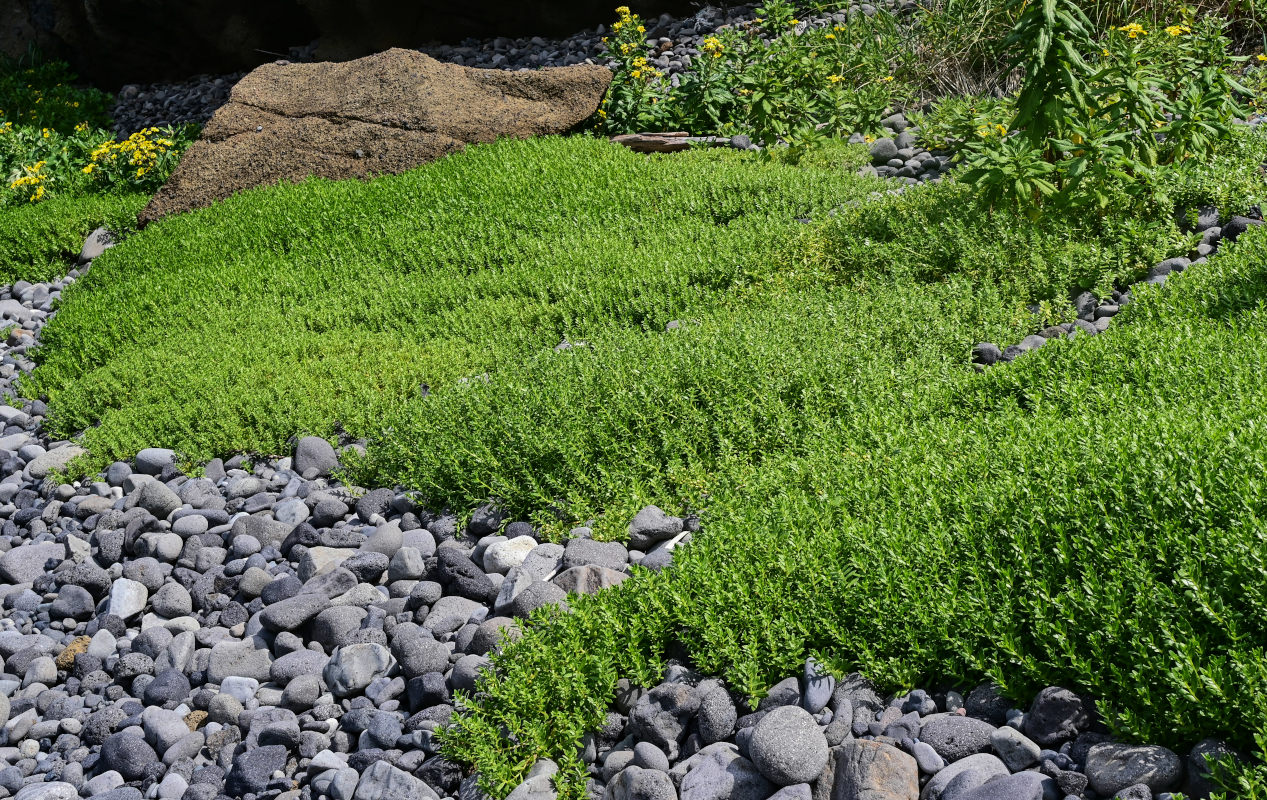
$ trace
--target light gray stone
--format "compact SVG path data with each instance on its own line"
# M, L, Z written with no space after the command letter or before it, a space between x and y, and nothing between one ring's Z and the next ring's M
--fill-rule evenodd
M750 757L763 776L779 787L812 781L821 773L828 760L828 748L824 734L812 715L799 706L782 706L769 711L755 726L749 746Z

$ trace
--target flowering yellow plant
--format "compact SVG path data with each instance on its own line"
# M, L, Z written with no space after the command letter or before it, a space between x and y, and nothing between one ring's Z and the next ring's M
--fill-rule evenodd
M1126 25L1118 27L1117 30L1121 31L1127 34L1129 38L1134 39L1140 36L1146 36L1149 32L1137 23L1132 22Z

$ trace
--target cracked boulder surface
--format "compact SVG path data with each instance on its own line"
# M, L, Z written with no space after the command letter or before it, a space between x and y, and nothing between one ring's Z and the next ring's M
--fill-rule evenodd
M249 73L233 89L227 104L218 109L168 180L137 217L141 226L164 216L206 206L244 190L281 181L297 182L311 175L336 180L399 173L462 149L466 144L567 132L596 112L611 80L611 71L601 66L579 65L518 72L476 69L438 61L412 50L392 49L344 63L266 64Z

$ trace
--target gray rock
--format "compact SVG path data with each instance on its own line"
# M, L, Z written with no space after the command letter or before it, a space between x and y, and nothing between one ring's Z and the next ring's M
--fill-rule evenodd
M294 470L304 478L309 479L326 476L339 467L338 457L332 445L326 440L320 437L310 436L300 439L297 445L293 463Z
M353 800L427 800L440 800L435 791L423 781L393 766L385 760L376 760L365 770L356 786Z
M14 800L77 800L79 794L77 789L72 784L61 781L50 781L48 782L27 784L14 795Z
M556 800L557 795L552 786L552 778L558 771L557 765L548 759L542 759L533 765L524 781L507 795L506 800Z
M985 683L974 688L965 700L964 708L969 716L983 719L995 725L1003 725L1006 720L1006 713L1011 706L1011 702L1003 695L996 684L990 683Z
M973 346L971 357L973 363L990 366L1002 359L1002 350L995 344L987 342L983 342Z
M820 792L815 794L837 800L850 800L857 798L868 800L916 800L919 796L919 771L915 758L890 745L870 740L846 740L833 750L828 768L819 780Z
M519 566L533 550L539 546L537 540L531 536L523 535L492 544L484 551L483 558L484 569L488 572L494 572L505 575L513 568Z
M509 612L515 617L528 617L536 609L549 605L557 605L563 609L567 609L566 594L562 589L552 583L544 581L533 581L515 595L508 608Z
M1089 727L1090 718L1082 700L1071 691L1058 687L1048 687L1041 690L1032 702L1024 722L1024 732L1039 745L1043 747L1055 748L1065 741L1072 739Z
M258 794L266 788L274 772L284 768L287 758L287 748L283 745L267 745L248 749L233 758L232 765L225 778L224 793L234 797L240 797L246 794Z
M1234 241L1242 234L1251 228L1263 225L1263 221L1241 216L1233 216L1228 223L1222 226L1221 231L1221 237L1230 241Z
M135 458L135 469L137 473L156 476L161 475L166 467L175 465L176 459L174 451L164 448L147 448L140 451Z
M187 589L177 583L165 583L154 596L151 603L153 611L157 614L169 619L190 614L193 610L191 597Z
M594 565L613 570L623 570L628 562L628 552L624 546L618 542L601 542L586 538L578 538L567 541L563 558L563 567L568 568L590 565Z
M461 657L455 663L451 672L450 681L453 689L464 691L470 694L474 693L479 674L490 666L490 660L485 656L469 654Z
M728 738L734 730L737 714L735 706L728 692L722 687L718 686L707 693L701 701L697 716L697 722L701 738L706 745L722 741Z
M273 631L296 631L331 606L330 598L323 594L305 592L270 605L263 610L260 616L260 621L266 629Z
M666 772L670 769L670 763L664 752L654 745L648 742L639 742L634 745L632 764L639 767Z
M320 676L329 660L324 654L308 649L300 649L281 656L274 661L270 668L270 677L272 682L282 687L287 687L295 678L305 675Z
M154 515L157 519L164 520L174 511L182 506L182 502L179 496L164 484L156 480L150 480L143 484L137 492L137 505Z
M521 631L516 620L508 617L496 616L487 619L480 623L467 649L469 653L477 655L484 655L495 650L499 645L503 637L513 641L520 637Z
M888 137L883 137L875 140L870 147L870 153L873 165L881 165L886 163L897 156L899 148L894 140Z
M468 535L478 538L496 533L500 528L505 519L505 513L494 504L489 503L475 509L467 526Z
M340 647L333 655L323 671L323 677L330 690L338 697L347 697L359 693L375 679L386 674L394 662L387 648L375 643L359 643Z
M948 762L953 763L967 756L988 751L991 746L991 737L995 730L994 726L982 720L960 715L947 715L935 718L924 724L919 734L919 738L928 744Z
M13 548L0 557L0 578L11 584L30 583L46 572L45 564L51 561L60 562L66 558L66 546L55 542L43 542L24 544Z
M779 787L813 781L828 762L828 747L823 733L811 714L798 706L783 706L771 710L755 726L749 746L751 759L763 776Z
M628 578L628 574L604 567L590 564L583 566L568 568L556 576L550 581L568 593L583 594L594 594L604 589L618 585Z
M1178 783L1183 773L1182 761L1175 753L1163 747L1106 742L1093 746L1088 752L1084 771L1092 788L1101 795L1109 796L1131 785L1141 783L1148 785L1154 793L1166 791Z
M622 770L607 785L603 800L678 800L677 793L668 774L664 772L631 765Z
M655 543L673 538L683 530L683 520L678 517L670 516L656 506L652 505L640 510L628 527L629 547L646 552Z
M1042 800L1059 796L1055 782L1049 777L1035 771L1025 771L991 780L972 790L956 795L956 800ZM1150 795L1146 800L1152 800Z
M1185 796L1204 800L1220 788L1212 780L1211 772L1216 762L1225 761L1235 764L1241 761L1241 755L1222 741L1213 738L1203 740L1193 747L1189 753L1187 761L1187 779L1183 788ZM2 716L7 718L7 713Z
M91 594L87 589L74 585L63 585L59 591L49 610L50 615L55 619L71 618L81 620L91 616L95 609L95 602Z
M272 661L271 653L265 648L257 648L254 640L249 639L242 641L220 641L213 645L210 652L207 673L207 680L212 683L221 684L229 676L239 676L254 679L261 682L269 680Z
M107 769L116 771L127 781L139 780L145 775L147 768L158 761L158 757L153 748L139 735L125 731L111 735L102 744L100 754L101 763Z
M720 742L708 746L679 766L687 766L679 788L679 800L767 800L777 787L764 778L754 764L741 756L733 743Z
M126 578L119 578L113 582L110 593L107 613L126 620L142 612L147 604L149 592L146 587L137 581Z
M700 699L692 687L678 683L665 683L654 687L636 703L630 714L630 725L633 732L638 738L653 743L667 754L671 762L678 759L680 741L685 733L686 724L699 708Z
M812 800L812 790L811 785L806 783L784 787L771 796L768 800Z
M46 477L52 472L65 470L71 461L87 452L83 448L72 445L67 445L38 455L27 464L26 471L32 478L40 480Z
M418 580L424 577L427 571L425 559L421 551L416 548L408 546L403 546L391 557L388 570L388 581L393 582L403 580Z
M912 749L912 753L921 772L930 775L935 774L947 765L945 761L930 745L922 741L915 743Z
M1143 784L1134 784L1119 791L1113 796L1113 800L1153 800L1153 793L1147 785Z
M449 664L449 651L447 647L435 639L425 635L415 628L401 630L402 626L398 626L391 640L391 653L398 662L405 677L412 678L431 672L444 672Z
M945 767L930 778L919 795L919 800L941 800L943 792L949 784L965 774L971 782L971 788L982 785L993 778L1010 774L1003 762L993 755L986 753L979 753L964 758Z
M536 546L525 558L518 568L519 571L539 580L547 580L561 568L563 556L565 549L562 545L551 543L543 543Z
M1016 772L1026 769L1038 763L1040 757L1041 749L1039 745L1018 731L1006 726L995 730L990 736L990 743L994 751L1011 771Z
M826 707L834 694L836 683L834 676L830 675L825 669L812 658L808 658L804 665L801 703L803 708L811 714L816 714Z
M454 632L463 626L476 614L485 609L484 605L476 601L460 596L449 595L440 598L433 606L423 623L423 628L437 635Z

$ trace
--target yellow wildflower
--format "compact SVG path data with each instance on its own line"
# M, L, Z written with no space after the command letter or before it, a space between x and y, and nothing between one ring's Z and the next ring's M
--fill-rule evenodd
M90 163L81 170L84 174L91 174L94 169L95 169L96 165L95 163Z
M630 7L621 5L615 9L616 13L622 17L630 15Z
M831 75L826 79L832 83L838 83L843 80L842 76L838 75Z
M794 26L800 24L800 20L794 18L790 20L789 19L788 25L790 26Z
M894 80L894 76L890 75L881 79L882 82L890 82Z
M996 124L994 127L1000 136L1006 136L1008 131L1007 127L1001 124Z
M836 36L832 33L827 33L824 38L827 40L835 40Z
M1147 35L1148 32L1142 26L1133 22L1126 25L1118 27L1117 30L1127 33L1128 37L1132 39Z
M621 29L623 24L621 21L617 21L612 24L612 30L615 32L619 32Z
M1262 62L1267 61L1267 54L1260 54L1257 57L1258 62Z
M637 28L637 32L640 33L644 33L647 31L646 30L645 26L639 25Z
M640 79L642 76L642 71L636 69L631 72L631 76L635 79Z
M724 48L722 42L716 36L711 36L704 39L701 45L702 51L716 57L720 56Z
M1172 37L1177 37L1192 31L1188 25L1172 25L1165 28L1166 33Z

